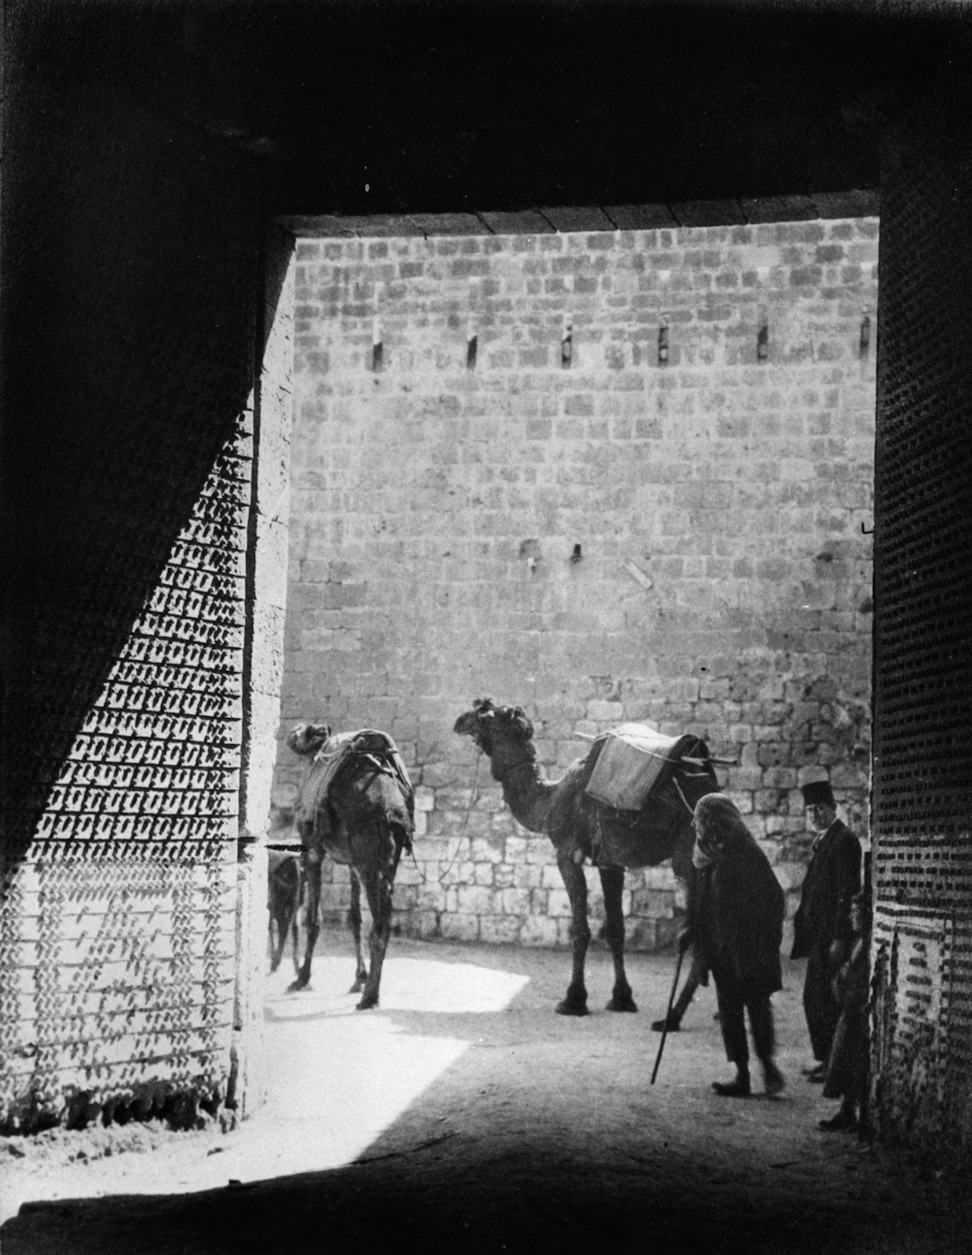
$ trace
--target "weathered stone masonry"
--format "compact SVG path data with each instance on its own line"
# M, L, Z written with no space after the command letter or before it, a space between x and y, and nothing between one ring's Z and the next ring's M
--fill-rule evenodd
M853 824L863 831L868 780L872 497L878 223L869 218L698 229L514 236L308 240L298 244L293 502L282 734L297 720L327 718L335 727L380 726L396 737L418 786L417 865L404 863L396 888L397 924L408 934L540 944L565 944L569 909L548 841L517 828L488 772L450 727L476 695L524 706L535 721L543 765L555 777L595 734L622 720L647 720L667 732L695 731L730 765L718 770L791 891L800 885L807 846L798 785L810 770L827 767ZM670 939L679 894L665 868L628 875L627 906L632 943L652 948ZM281 824L294 797L299 765L281 745L274 793ZM328 903L337 912L344 902L344 879L338 872Z

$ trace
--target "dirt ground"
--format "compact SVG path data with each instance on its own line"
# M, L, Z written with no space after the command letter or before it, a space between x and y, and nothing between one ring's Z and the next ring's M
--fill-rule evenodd
M311 992L288 995L289 968L268 978L266 1012L271 1085L265 1106L238 1129L225 1134L215 1126L181 1135L149 1124L0 1140L2 1255L214 1255L218 1253L386 1252L403 1247L457 1255L593 1247L615 1251L955 1255L972 1250L968 1215L944 1201L943 1182L898 1154L816 1126L837 1107L799 1075L809 1060L800 1002L802 963L785 965L785 990L774 999L786 1091L778 1098L724 1099L711 1092L711 1080L728 1077L710 990L700 990L680 1032L669 1037L655 1086L649 1081L659 1040L649 1023L664 1010L674 969L672 955L633 955L628 968L640 1014L609 1014L610 960L604 949L592 948L587 974L592 1014L582 1019L559 1017L553 1011L567 984L569 957L566 953L392 940L378 1010L359 1014L346 990L353 972L347 940L337 932L323 937Z

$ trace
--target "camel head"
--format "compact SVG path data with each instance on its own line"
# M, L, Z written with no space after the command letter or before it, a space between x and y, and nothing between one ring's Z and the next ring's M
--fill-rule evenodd
M332 729L328 724L298 724L291 732L286 739L287 747L303 758L317 753L330 737Z
M454 726L454 733L468 736L489 758L506 748L515 750L521 759L525 754L532 759L537 755L532 741L534 726L522 708L509 706L496 707L490 698L475 700L472 709L459 717Z

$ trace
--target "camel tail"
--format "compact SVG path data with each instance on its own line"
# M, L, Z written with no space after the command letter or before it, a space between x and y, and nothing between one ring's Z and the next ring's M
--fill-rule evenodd
M413 853L413 843L414 829L412 825L396 821L390 821L390 827L394 841L405 853Z

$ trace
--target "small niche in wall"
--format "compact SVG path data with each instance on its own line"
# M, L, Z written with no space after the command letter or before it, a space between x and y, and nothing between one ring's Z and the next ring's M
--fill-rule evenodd
M469 280L469 310L467 319L466 340L466 369L475 369L478 355L478 310L480 299L480 286L478 280L474 277Z
M561 333L561 366L564 368L569 368L572 362L573 350L573 320L570 314L564 316Z
M871 340L871 320L869 311L865 309L863 312L860 325L858 351L859 349L859 356L862 360L867 358L870 352Z

